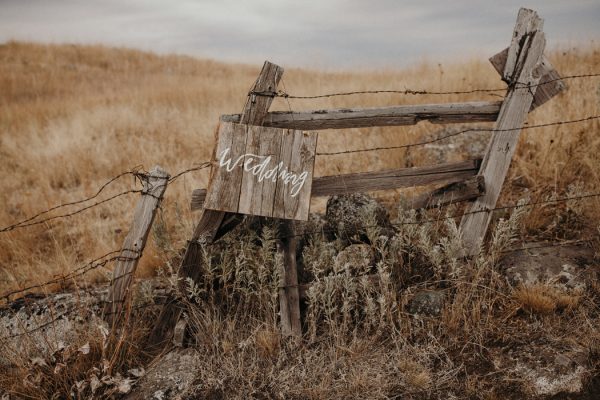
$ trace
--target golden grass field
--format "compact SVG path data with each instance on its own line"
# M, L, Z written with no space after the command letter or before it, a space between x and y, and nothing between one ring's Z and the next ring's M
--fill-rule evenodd
M494 363L508 349L522 355L571 346L587 348L586 377L598 379L600 345L598 305L600 287L594 283L582 292L565 292L548 285L512 288L496 269L501 254L513 241L583 239L597 247L600 200L594 197L584 201L545 205L514 213L491 229L489 249L473 261L457 261L455 228L450 222L429 226L403 225L387 243L374 232L369 232L370 245L382 260L361 273L377 275L377 287L362 279L359 286L331 265L342 243L312 238L304 247L303 260L309 275L317 281L306 302L304 342L289 342L278 333L276 267L272 231L240 233L240 237L229 236L215 246L218 260L196 290L184 294L192 345L203 355L195 377L200 398L247 398L248 393L267 398L319 399L324 398L524 398L535 392L516 371ZM240 112L261 65L229 64L183 56L160 56L139 51L98 46L50 45L10 42L0 48L0 229L56 205L92 196L109 178L141 165L146 171L158 163L173 175L209 159L213 146L213 133L220 115ZM74 216L0 234L0 294L67 273L88 260L121 247L139 194L131 194ZM143 344L157 317L157 310L143 310L118 335L103 338L94 322L77 333L75 346L91 345L91 353L72 356L77 361L57 369L34 366L29 357L46 357L30 336L2 348L0 360L0 389L29 399L71 394L75 383L116 376L150 362ZM499 204L512 204L523 197L533 201L600 191L600 123L595 121L523 131ZM287 68L280 88L292 94L307 95L356 90L405 89L447 91L502 87L503 83L485 57L441 65L425 62L397 70L329 72ZM175 265L199 215L188 210L192 190L207 185L208 170L186 174L169 186L137 276L150 276L173 261ZM318 152L413 143L445 128L422 122L417 126L321 131ZM568 90L528 115L529 125L600 115L600 78L567 81ZM275 100L272 110L360 107L499 99L486 93L469 95L421 96L385 94L338 97L315 100ZM425 150L396 150L317 158L315 176L419 165L435 161ZM547 56L562 76L600 72L600 46L548 50ZM438 319L412 318L404 310L412 294L423 288L443 290L450 298ZM109 186L99 199L140 186L128 175ZM94 284L109 277L110 265L68 285ZM394 210L410 190L378 194ZM52 351L62 339L53 330L43 338ZM468 156L465 148L447 152L452 160ZM313 210L323 211L323 202L315 202ZM54 292L62 288L56 285L42 289ZM113 393L106 383L103 394Z
M0 46L0 166L3 178L0 182L0 225L4 227L55 205L90 196L105 182L120 172L142 165L147 170L157 163L173 174L209 159L213 145L213 132L221 114L240 112L261 66L234 65L182 56L160 56L133 50L97 46L51 45L11 42ZM133 194L67 219L55 220L43 225L2 233L0 240L0 292L35 283L69 271L77 264L120 247L128 226L137 197ZM597 120L586 123L524 131L510 173L511 180L518 179L518 186L505 185L503 200L518 198L527 190L536 195L553 192L564 194L569 184L579 182L590 192L600 189L600 140ZM473 59L446 65L423 63L404 69L355 72L325 72L287 68L281 87L293 94L318 94L351 90L398 89L404 88L445 91L503 87L499 77L485 59ZM414 142L424 134L442 128L422 122L418 126L324 131L320 134L318 150L339 150ZM569 90L530 114L528 122L534 124L570 119L599 114L600 78L568 81ZM273 110L396 105L497 99L487 93L470 95L412 96L389 94L367 95L311 100L275 100ZM413 154L408 165L405 149L318 158L315 176L420 164ZM208 172L202 171L185 175L168 188L163 208L173 236L184 241L195 218L188 210L191 190L206 185ZM595 46L551 51L549 57L562 76L595 72L600 64L600 49ZM130 175L106 189L106 196L135 187ZM142 262L142 273L150 273L159 261L150 250ZM597 221L599 200L585 201L592 221ZM528 220L533 234L548 223L541 217ZM175 205L186 228L175 225Z

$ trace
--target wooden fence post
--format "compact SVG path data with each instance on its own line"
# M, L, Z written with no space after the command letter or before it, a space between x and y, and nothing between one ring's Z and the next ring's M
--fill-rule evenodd
M191 239L188 244L178 272L183 285L187 277L197 282L201 273L201 242L210 244L226 231L236 226L241 220L238 215L226 212L203 209L202 214ZM262 125L264 119L273 100L273 97L253 94L251 92L276 92L278 84L283 74L283 68L266 61L249 95L239 123L253 125ZM177 322L181 316L182 310L175 298L170 298L164 306L148 341L149 345L155 350L168 341Z
M494 129L499 131L494 133L488 145L479 174L484 177L486 188L485 194L478 198L467 210L461 222L460 229L467 255L474 255L478 253L492 216L492 211L495 207L519 139L520 131L533 102L536 89L535 85L540 81L542 68L538 68L541 62L545 45L545 37L542 31L543 20L539 18L536 12L522 8L519 12L511 44L507 56L503 77L509 84L508 92L502 105Z
M282 335L300 337L302 333L300 310L298 282L296 256L296 252L298 240L295 221L289 220L283 220L280 225L280 232L281 238L277 242L277 250L280 261L280 269L279 306Z
M143 251L157 210L168 183L169 174L160 167L156 165L150 172L144 186L141 198L136 207L133 220L129 231L124 241L120 255L121 259L115 267L104 310L105 317L108 322L113 324L118 323L123 309L123 305L127 298L134 274Z

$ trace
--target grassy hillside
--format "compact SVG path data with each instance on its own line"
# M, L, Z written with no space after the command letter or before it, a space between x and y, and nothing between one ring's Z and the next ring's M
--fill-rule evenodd
M90 46L61 45L57 46L11 42L0 46L0 170L4 178L0 182L0 226L6 226L54 205L90 196L111 177L137 166L150 167L158 163L173 174L208 159L212 149L213 132L220 114L240 112L248 90L261 66L233 65L181 56L159 56L132 50ZM3 291L42 280L69 271L77 263L119 248L128 225L136 197L131 195L69 219L56 220L44 225L3 233L0 239L0 287ZM580 182L588 192L600 188L598 121L574 125L524 131L503 196L504 201L520 197L527 192L535 198L553 193L564 194L570 184ZM294 69L286 70L282 88L294 94L316 94L352 90L403 88L450 91L503 86L498 76L486 60L466 60L452 65L419 64L407 69L331 73ZM318 150L337 150L413 142L441 128L425 122L413 127L397 127L321 132ZM311 100L276 100L272 109L314 109L330 107L373 106L496 99L489 94L426 96L379 94ZM529 122L533 124L599 114L600 80L568 81L569 90L530 115ZM348 156L320 157L317 161L316 175L428 163L425 151L390 150ZM206 185L207 171L185 175L167 190L164 212L171 234L180 242L187 237L194 217L187 210L191 189ZM590 73L596 70L600 62L600 52L597 48L571 49L551 53L549 57L563 75ZM528 232L534 234L548 224L547 214L536 212L527 222ZM134 187L133 180L123 178L107 189L107 195ZM598 200L588 200L583 208L597 221ZM160 261L153 256L145 257L143 271L150 271Z
M286 341L278 333L276 263L272 230L242 231L218 244L205 280L181 295L187 304L192 346L201 350L202 358L194 367L197 396L212 398L244 398L249 392L269 398L388 398L398 396L421 398L517 398L537 393L513 358L551 354L559 349L584 348L585 377L597 376L599 286L594 283L580 291L558 289L553 286L511 287L498 270L498 261L509 246L530 240L597 239L600 201L596 197L585 201L546 205L499 215L505 219L495 225L488 250L474 261L458 260L456 226L451 222L425 226L405 225L385 240L376 229L367 232L368 246L379 261L358 272L337 264L337 255L346 244L315 235L304 242L303 262L307 276L318 283L308 292L303 315L306 335L302 343ZM0 46L0 218L2 228L52 206L93 195L102 184L123 171L158 164L174 174L209 159L219 115L240 112L261 66L235 65L181 56L159 56L132 50L96 46L46 45L11 42ZM69 218L0 233L0 293L47 280L121 246L138 194L131 194ZM600 125L597 120L578 124L524 130L500 200L504 205L525 197L533 201L600 191ZM44 356L28 337L17 345L2 347L0 388L32 398L69 393L75 383L116 374L148 362L142 342L156 318L156 310L144 310L119 337L102 338L97 324L76 333L76 344L88 350L70 352L70 361L52 368L35 366L30 357ZM502 86L502 82L487 60L466 60L450 65L420 64L404 69L336 73L287 68L281 88L296 95L375 89L415 89L449 91ZM189 211L190 190L207 185L207 170L184 175L170 186L138 275L151 275L176 263L197 216ZM472 156L470 139L452 138L458 146L375 152L317 158L316 175L420 165ZM320 132L318 151L331 151L411 143L452 128L423 123L413 126ZM569 90L530 114L529 125L600 115L600 78L568 81ZM376 106L498 99L488 93L467 95L419 96L388 94L336 97L314 100L275 99L273 110ZM551 51L547 56L563 76L600 72L600 48L587 47ZM438 318L415 318L406 312L411 297L424 288L441 291L448 298ZM375 194L383 197L397 221L416 216L398 206L411 190ZM99 199L139 186L130 175L111 184ZM89 273L77 286L105 279L110 269ZM50 349L62 340L54 330L51 338L44 337ZM314 210L323 211L323 201L313 203ZM349 276L374 275L377 281Z

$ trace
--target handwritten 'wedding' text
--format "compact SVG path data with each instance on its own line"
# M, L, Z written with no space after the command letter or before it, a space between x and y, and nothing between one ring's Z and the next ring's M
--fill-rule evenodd
M304 185L309 173L305 171L299 174L288 170L284 167L282 161L273 167L270 166L272 160L272 156L262 156L250 153L247 153L238 157L234 160L228 156L231 150L230 148L227 148L219 154L220 159L219 162L220 167L225 167L228 172L232 171L237 167L242 167L245 171L250 173L254 176L258 177L258 183L266 179L275 182L279 178L286 186L291 183L290 196L296 197Z

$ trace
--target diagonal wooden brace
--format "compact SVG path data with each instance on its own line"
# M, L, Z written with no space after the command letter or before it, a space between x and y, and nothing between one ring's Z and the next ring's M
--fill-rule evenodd
M204 209L191 239L188 244L178 272L182 285L188 277L195 281L199 279L201 272L202 251L200 242L210 244L236 226L242 219L237 215L220 211ZM182 311L176 299L172 298L167 301L148 340L149 347L158 350L167 343L171 336L174 328L181 315ZM261 125L273 100L272 97L249 94L242 115L242 124ZM266 61L251 91L275 91L283 73L283 68Z
M548 61L544 59L545 37L542 31L543 21L534 11L522 8L519 12L510 48L489 59L510 86L493 129L503 130L503 132L495 132L492 136L482 163L479 174L484 177L487 192L475 201L467 210L461 222L460 230L465 248L465 255L472 256L478 254L492 216L492 211L495 207L519 139L520 132L529 111L544 103L564 89L565 85L559 80L559 76ZM550 82L545 85L539 85L545 82Z

